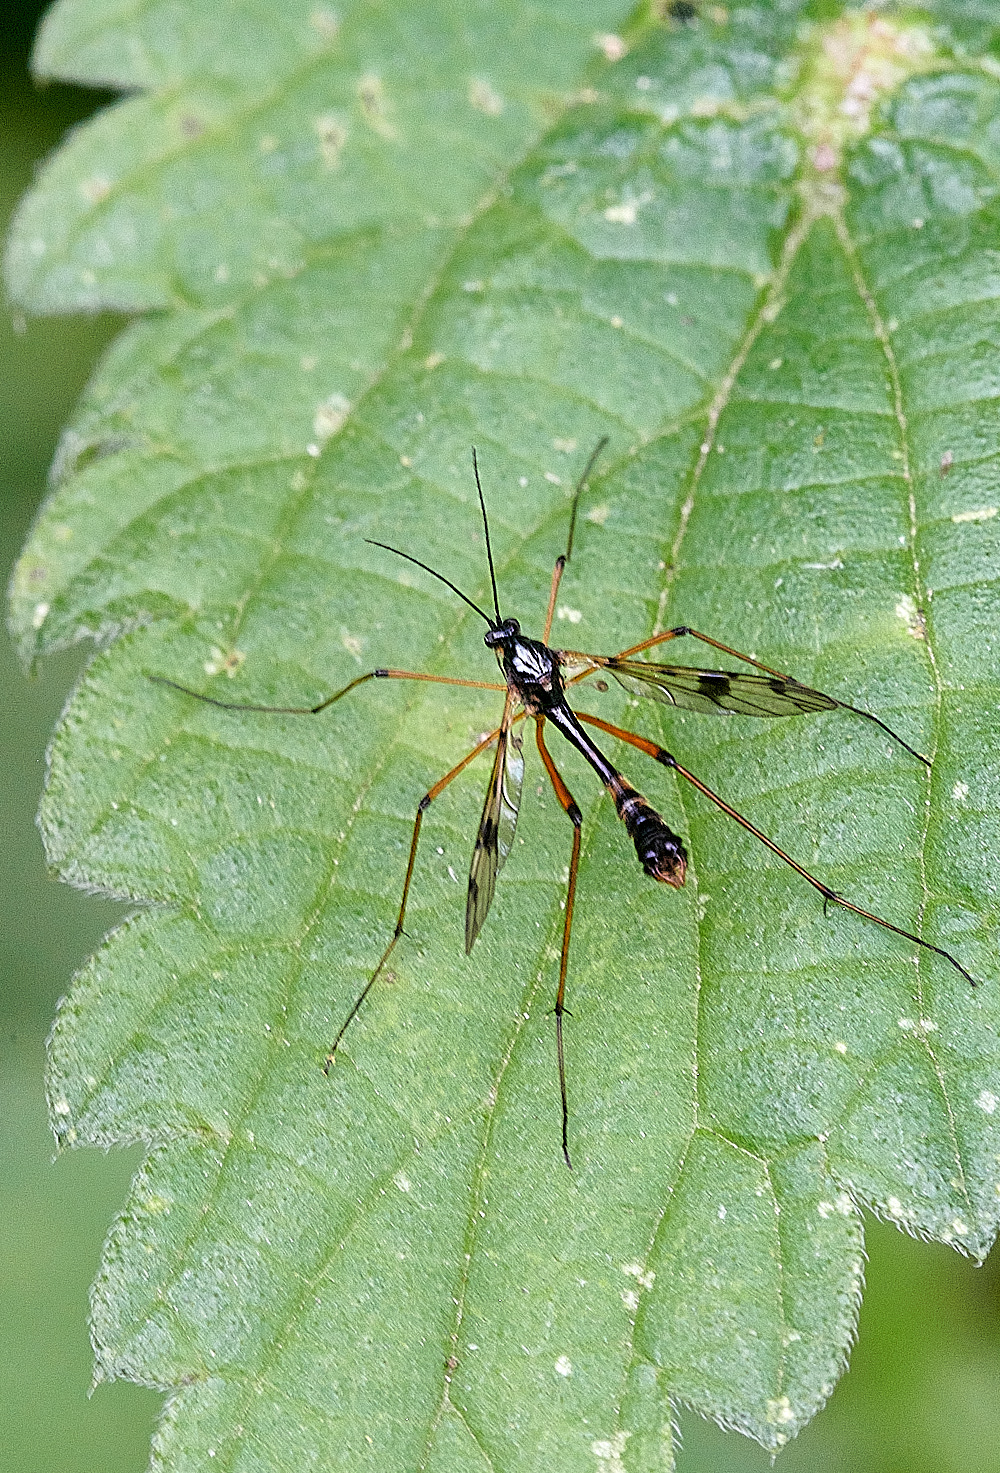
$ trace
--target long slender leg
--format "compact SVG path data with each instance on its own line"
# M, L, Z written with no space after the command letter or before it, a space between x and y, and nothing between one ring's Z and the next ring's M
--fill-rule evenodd
M761 662L688 626L678 626L650 637L634 646L618 653L614 658L626 658L676 638L688 636L695 638L720 651L784 680L792 679L783 673L765 665Z
M573 840L566 903L558 988L555 1005L557 1053L562 1115L562 1150L567 1166L572 1167L568 1145L568 1109L563 1030L564 1001L569 950L581 840L581 813L548 751L543 738L544 717L539 715L536 719L536 738L539 751L559 802L573 824Z
M497 728L485 737L454 767L433 785L418 803L400 906L393 935L365 986L357 997L339 1030L325 1060L324 1072L328 1073L339 1045L350 1024L357 1015L368 994L382 972L399 939L402 934L409 892L413 874L424 813L437 796L481 753L497 740L501 729Z
M647 639L613 656L611 661L628 658L636 654L676 638L690 636L779 680L794 685L802 685L794 678L767 665L746 654L688 626L677 626ZM873 723L913 757L928 767L932 766L930 759L914 749L878 717L869 712L833 697L825 696L840 709L850 711ZM593 670L585 670L574 676L569 683L586 678Z
M680 775L728 816L733 819L810 884L822 895L825 906L831 902L945 959L973 986L977 985L976 979L947 951L848 901L810 873L753 824L682 765L667 751L654 742L624 730L592 715L576 710L578 718L633 746Z
M357 687L373 679L403 679L489 690L506 691L505 685L385 668L378 668L357 677L342 688L315 705L307 706L274 706L261 704L228 702L206 695L163 676L148 675L152 682L184 693L200 701L225 710L279 714L294 714L313 715L321 713Z
M594 447L574 490L566 552L557 559L554 568L542 642L548 644L558 591L565 567L571 555L580 496L596 461L608 442L608 436L602 436Z

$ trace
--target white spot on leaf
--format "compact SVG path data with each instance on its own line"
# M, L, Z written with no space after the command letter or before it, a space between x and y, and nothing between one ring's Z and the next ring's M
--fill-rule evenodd
M896 615L907 625L907 632L912 638L919 639L925 638L926 632L925 620L912 597L908 595L904 595L897 604L895 609Z
M625 1473L623 1458L626 1443L630 1434L625 1430L621 1430L611 1439L602 1439L594 1440L591 1444L591 1451L602 1465L601 1473Z
M336 434L343 425L351 410L350 401L341 392L333 392L317 408L314 415L313 426L314 433L321 444Z
M88 204L96 205L105 199L111 191L111 182L106 176L96 175L82 180L78 186L80 194Z
M612 33L605 33L594 36L594 43L603 53L607 61L614 63L621 60L627 53L627 45L621 37Z
M488 116L498 116L504 111L504 99L486 80L474 78L469 81L468 92L468 101L472 107Z
M336 13L324 7L320 7L311 12L309 19L309 23L312 29L325 40L330 41L335 38L339 29L339 18Z
M975 523L989 520L998 515L998 507L987 507L953 514L951 518L952 522L957 524L970 522Z
M655 1281L655 1271L645 1269L640 1263L629 1263L621 1266L623 1273L636 1279L642 1288L649 1290Z

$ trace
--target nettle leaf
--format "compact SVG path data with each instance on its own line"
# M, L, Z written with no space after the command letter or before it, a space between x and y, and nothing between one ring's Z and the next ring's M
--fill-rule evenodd
M672 1408L685 1403L778 1449L824 1402L844 1366L862 1288L862 1207L981 1257L1000 1213L1000 976L995 949L997 820L1000 38L991 7L944 0L914 17L815 3L625 10L608 3L393 3L116 6L64 0L42 32L40 71L134 90L66 143L23 205L7 255L12 291L28 308L152 308L105 359L62 446L53 490L15 580L13 623L28 658L86 636L101 645L55 736L42 821L52 865L69 880L147 902L77 978L52 1036L52 1114L62 1143L148 1141L151 1152L108 1242L93 1304L98 1371L172 1389L155 1450L158 1468L600 1469L670 1468ZM504 609L538 633L575 476L601 434L611 442L586 497L553 642L611 653L676 622L693 625L883 719L934 760L932 772L845 711L787 720L713 719L579 686L580 705L651 735L837 891L955 953L982 984L975 992L941 959L831 906L748 834L631 748L614 756L685 837L693 863L682 893L649 882L589 768L551 739L584 818L567 1026L572 1173L561 1163L552 1017L571 833L532 748L515 846L475 953L463 956L464 886L489 758L448 787L427 813L404 938L325 1078L325 1053L393 930L417 800L499 717L498 694L388 682L364 687L317 719L224 713L147 680L158 673L234 701L311 703L375 665L496 680L480 621L445 588L364 540L401 545L485 602L489 590L469 449L480 447Z

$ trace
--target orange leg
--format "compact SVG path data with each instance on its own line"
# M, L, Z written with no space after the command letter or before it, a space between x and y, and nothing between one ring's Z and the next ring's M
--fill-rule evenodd
M543 738L544 716L536 716L536 738L539 751L559 802L573 824L573 840L566 903L558 988L554 1011L556 1020L557 1055L562 1113L562 1149L567 1166L572 1168L568 1145L568 1110L563 1030L564 1000L569 950L581 840L581 813L548 751Z
M976 981L949 952L928 942L843 898L804 868L747 819L683 766L667 751L654 742L624 730L598 717L576 710L579 719L631 745L677 773L790 867L822 895L825 907L831 902L945 959L973 986L977 985Z
M499 727L485 737L454 767L430 788L418 804L414 825L400 906L393 935L368 981L354 1002L331 1047L325 1061L324 1072L328 1073L339 1045L350 1024L357 1015L368 994L382 972L403 931L408 896L413 874L424 813L434 799L480 754L496 741L499 735ZM523 714L514 720L523 719Z
M154 675L147 676L154 683L180 691L202 702L226 710L278 714L319 714L358 686L374 679L404 679L479 689L507 691L506 685L383 668L378 668L357 677L342 688L315 705L307 706L277 706L249 703L226 702L199 692L165 677Z
M718 650L783 680L787 680L791 678L747 655L687 626L678 626L653 636L632 647L618 653L614 658L626 658L676 638L690 636Z

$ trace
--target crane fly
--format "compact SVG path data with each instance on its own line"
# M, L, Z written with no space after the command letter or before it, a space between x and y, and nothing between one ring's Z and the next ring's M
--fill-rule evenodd
M566 983L581 844L582 814L546 745L544 731L547 721L585 758L610 795L647 877L677 889L684 885L688 858L683 842L649 801L613 766L586 728L602 732L641 752L680 777L790 867L823 897L824 910L832 903L944 959L974 987L977 982L950 952L853 903L816 877L659 744L570 705L568 690L592 674L609 675L628 692L691 712L773 718L835 710L848 711L872 723L920 763L932 764L873 714L810 687L689 626L674 626L611 656L551 648L549 642L558 590L572 551L580 497L607 439L596 445L576 485L572 500L566 550L555 562L541 640L524 635L517 619L501 616L488 520L475 450L473 466L484 529L493 608L492 616L438 571L398 548L366 538L372 544L408 561L448 587L488 625L483 642L495 654L504 678L503 684L381 667L364 673L312 706L280 706L222 701L158 675L150 679L226 711L317 716L365 683L380 679L407 680L501 692L506 696L500 723L424 794L417 806L398 914L392 937L345 1018L326 1057L324 1068L328 1073L345 1034L388 964L403 930L424 815L432 802L483 752L496 748L471 860L466 903L465 952L470 954L489 913L498 875L513 847L524 775L523 740L517 726L531 718L540 759L573 832L565 903L558 983L554 1007L563 1158L570 1167L568 1097L564 1029ZM642 658L648 650L688 637L754 668L739 672L655 663Z

